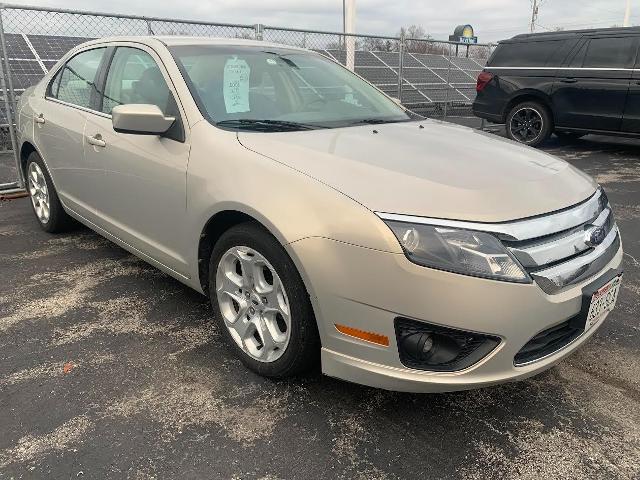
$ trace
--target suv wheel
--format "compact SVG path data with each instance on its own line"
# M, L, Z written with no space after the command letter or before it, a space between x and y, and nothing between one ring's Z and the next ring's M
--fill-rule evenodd
M209 294L217 321L226 339L246 366L257 373L265 376L279 378L291 376L308 369L316 363L319 356L320 343L311 303L301 278L291 259L278 241L259 225L250 222L238 225L226 231L215 244L210 261Z
M50 176L42 159L36 152L32 152L28 158L25 173L26 181L31 200L34 213L42 229L50 233L55 233L68 230L73 224L72 218L64 211Z
M551 134L552 130L552 119L546 107L537 102L524 102L514 106L507 115L506 124L506 131L509 138L524 144L531 146L537 146L547 140Z

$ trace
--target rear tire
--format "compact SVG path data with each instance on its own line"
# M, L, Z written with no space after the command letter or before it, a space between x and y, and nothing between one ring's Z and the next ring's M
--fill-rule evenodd
M509 112L506 119L506 130L507 136L511 139L529 146L535 147L546 141L550 136L553 129L553 122L551 114L545 106L538 102L532 101L527 101L515 105Z
M302 280L292 260L279 242L266 230L254 222L246 222L233 227L226 231L215 244L211 255L209 269L209 294L215 317L221 331L227 342L246 367L263 376L275 378L289 377L308 370L319 362L320 342L316 322L310 300Z
M41 228L45 231L51 233L57 233L67 231L74 225L74 221L64 210L58 196L48 171L44 162L37 152L32 152L27 159L25 173L26 185L30 195L33 210L36 218Z

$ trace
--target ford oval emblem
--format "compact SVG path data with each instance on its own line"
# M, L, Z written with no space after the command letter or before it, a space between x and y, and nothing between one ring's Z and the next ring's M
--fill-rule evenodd
M594 227L586 231L585 242L588 246L593 247L599 245L605 240L606 234L604 227Z

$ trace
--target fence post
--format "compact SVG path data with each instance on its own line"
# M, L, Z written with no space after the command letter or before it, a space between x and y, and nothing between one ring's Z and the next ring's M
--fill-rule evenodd
M2 85L5 95L5 107L6 115L17 172L18 187L24 188L25 182L20 162L15 127L12 112L17 112L16 103L6 45L6 41L3 22L4 6L0 6L0 45L4 62L2 74Z
M444 119L446 119L448 112L449 94L451 87L450 77L451 71L451 56L452 58L451 49L451 44L448 44L448 55L447 62L448 60L447 73L447 86L445 94L444 113Z
M254 25L255 39L261 41L263 40L264 29L264 25L259 23Z
M151 21L149 19L145 19L146 24L147 28L147 31L148 35L155 35L154 31L153 30L151 25Z
M404 53L406 48L405 35L404 31L401 31L399 39L399 43L398 50L399 54L398 77L398 100L402 103L402 95L403 73Z

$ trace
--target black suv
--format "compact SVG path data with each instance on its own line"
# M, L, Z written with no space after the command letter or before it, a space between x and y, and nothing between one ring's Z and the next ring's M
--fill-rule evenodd
M543 142L553 133L562 138L576 138L589 133L599 133L611 135L640 136L640 58L637 53L640 40L640 28L631 27L543 33L519 35L499 43L477 80L477 96L473 106L474 114L494 122L505 123L508 137L534 147Z

